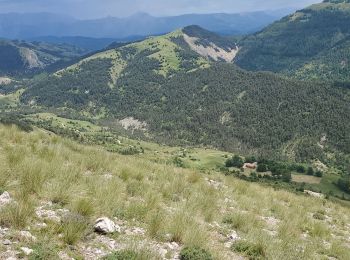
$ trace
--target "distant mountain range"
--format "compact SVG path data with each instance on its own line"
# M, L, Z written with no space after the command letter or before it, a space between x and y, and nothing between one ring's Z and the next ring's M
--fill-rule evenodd
M100 38L109 38L118 39L139 36L157 35L167 33L176 29L185 27L189 25L198 25L206 29L222 34L245 34L254 32L261 29L274 21L291 12L291 10L283 10L232 14L225 14L221 13L213 14L190 14L168 17L154 17L145 13L138 13L129 17L123 18L108 17L99 19L89 20L79 20L68 16L48 13L42 13L24 14L14 13L0 14L0 37L11 39L31 39L44 36L64 37L69 36L76 36Z

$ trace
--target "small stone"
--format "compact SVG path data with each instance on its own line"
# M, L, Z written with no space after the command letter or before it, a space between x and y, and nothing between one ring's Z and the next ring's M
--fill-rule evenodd
M11 241L7 239L3 241L3 245L11 245Z
M56 222L60 222L61 220L62 219L58 216L57 216L56 212L52 210L38 209L37 211L36 209L36 214L39 218L44 219L50 220Z
M165 248L159 248L158 251L159 255L163 257L161 258L165 258L165 257L168 252Z
M125 232L126 235L141 235L139 236L145 235L146 231L142 228L137 227L133 227L130 229L126 229Z
M22 247L20 248L25 255L28 256L33 253L33 250L29 248L25 247Z
M46 228L47 226L47 224L45 223L37 223L35 226L40 229Z
M3 192L0 196L0 207L2 207L12 202L12 199L10 195L6 190L5 192Z
M113 178L113 175L109 173L107 173L103 175L103 179L104 178L107 180L109 180Z
M171 250L178 250L180 248L179 244L175 243L177 242L172 242L170 243L166 243L166 246Z
M20 231L19 235L23 238L27 240L34 241L36 241L36 237L32 235L29 231Z
M236 231L233 231L228 237L229 240L233 242L234 242L240 239L240 238L237 233Z
M66 252L60 251L58 254L59 259L64 260L74 260L74 258L69 257L69 256Z
M94 230L99 233L106 234L108 234L116 232L121 232L121 228L113 222L113 221L106 217L101 217L103 218L100 218L95 221Z

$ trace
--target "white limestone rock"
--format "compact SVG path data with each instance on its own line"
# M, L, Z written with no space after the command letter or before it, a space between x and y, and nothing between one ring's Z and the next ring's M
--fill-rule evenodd
M111 220L110 219L106 217L104 217L97 219L95 222L94 228L95 232L101 233L104 234L108 234L118 232L120 233L121 232L121 228Z

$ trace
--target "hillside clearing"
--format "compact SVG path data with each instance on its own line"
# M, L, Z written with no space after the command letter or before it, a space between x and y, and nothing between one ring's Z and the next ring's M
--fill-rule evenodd
M321 180L321 178L313 176L302 175L298 175L294 174L292 176L292 180L293 182L302 183L316 184L320 184Z

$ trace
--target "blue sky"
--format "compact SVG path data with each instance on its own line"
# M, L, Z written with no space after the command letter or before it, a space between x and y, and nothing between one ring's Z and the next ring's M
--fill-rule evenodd
M146 12L158 16L183 14L186 13L212 13L219 12L232 13L252 11L291 8L299 8L307 6L314 3L321 2L321 0L0 0L0 12L52 12L66 14L79 18L94 18L108 16L115 16L124 17L139 12Z

